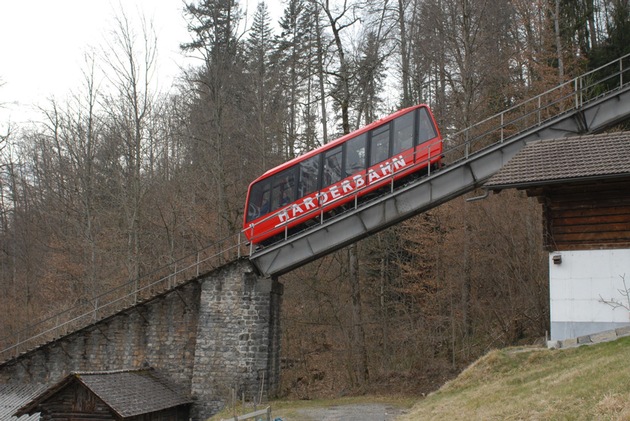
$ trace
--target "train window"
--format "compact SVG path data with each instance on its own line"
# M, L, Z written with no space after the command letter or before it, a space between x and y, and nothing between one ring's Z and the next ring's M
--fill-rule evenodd
M392 155L396 155L403 151L413 147L414 116L414 112L410 112L394 120L394 127L393 148Z
M383 161L389 157L389 124L386 124L373 130L372 131L372 135L370 145L370 166Z
M430 116L426 108L419 108L419 144L424 142L437 136L437 133Z
M365 169L366 153L366 134L362 134L350 140L346 144L346 152L344 156L345 162L344 161L345 177L347 177Z
M299 197L303 197L315 192L318 188L319 159L321 156L317 155L299 163L299 189L298 193Z
M296 166L283 171L277 174L272 177L271 202L270 210L274 211L294 201L295 199L295 171Z
M336 183L342 179L342 147L341 145L334 148L324 152L324 163L323 182L323 186L327 186Z
M269 212L270 210L271 180L266 179L257 183L252 186L250 195L247 219L248 222L253 220Z

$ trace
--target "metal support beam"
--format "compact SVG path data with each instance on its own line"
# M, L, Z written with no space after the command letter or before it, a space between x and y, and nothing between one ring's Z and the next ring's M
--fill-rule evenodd
M415 182L341 215L279 243L251 254L250 259L260 273L266 276L278 276L384 229L479 187L494 174L528 143L537 140L600 132L612 125L630 116L630 89L626 88L559 116L545 123L489 147Z

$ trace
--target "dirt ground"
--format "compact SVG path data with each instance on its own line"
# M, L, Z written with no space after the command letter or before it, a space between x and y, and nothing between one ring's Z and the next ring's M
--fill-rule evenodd
M306 408L297 410L297 415L284 417L282 416L272 416L273 421L377 421L390 421L403 414L404 410L391 405L376 403L371 404L358 404L334 405L318 408Z

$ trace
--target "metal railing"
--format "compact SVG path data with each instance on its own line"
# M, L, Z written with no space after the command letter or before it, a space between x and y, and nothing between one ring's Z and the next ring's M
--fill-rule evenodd
M9 336L0 339L0 344L11 343L0 351L0 361L5 361L31 349L89 325L170 290L190 280L194 279L227 263L247 255L247 248L241 233L237 233L171 263L149 274L123 284L92 299L30 325Z
M264 416L265 421L271 421L271 407L267 407L267 408L248 413L240 416L234 415L236 416L226 419L221 419L221 421L244 421L256 418L256 420L263 420L257 417Z
M102 294L84 303L66 310L26 327L11 335L0 339L0 345L5 346L0 352L0 361L4 361L36 347L96 322L169 290L238 258L251 256L255 251L241 231L194 253L171 263L150 274L129 282ZM580 108L585 104L619 90L630 82L630 53L620 58L518 104L462 130L445 137L442 155L446 164L465 160L487 148L506 141L519 133L534 129L548 121ZM355 199L354 207L360 206ZM285 238L289 233L285 228ZM369 202L361 205L369 206Z
M453 161L461 159L467 159L471 154L493 145L504 141L520 133L537 127L564 114L580 109L583 105L621 89L630 82L630 53L607 64L588 72L529 99L523 101L495 115L489 117L471 126L447 136L447 144L446 148Z

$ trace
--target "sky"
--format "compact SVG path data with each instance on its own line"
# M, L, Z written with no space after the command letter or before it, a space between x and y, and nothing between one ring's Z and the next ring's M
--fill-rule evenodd
M83 79L84 54L91 48L97 48L104 44L108 33L115 28L114 18L121 9L132 20L140 16L153 21L158 41L157 79L162 92L171 88L180 68L194 64L194 60L186 57L179 51L179 44L190 40L182 12L185 0L0 0L0 129L11 123L15 126L38 118L37 106L46 106L51 98L61 101L69 96L72 90L76 90ZM241 0L239 5L251 15L256 8L257 0ZM267 0L270 11L278 17L282 7L280 0Z

